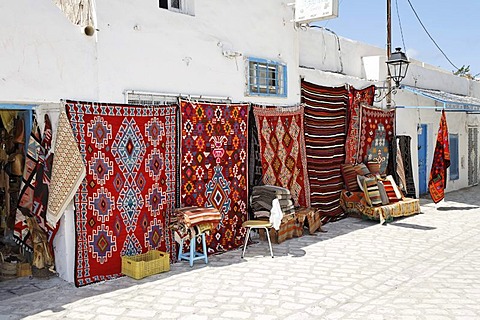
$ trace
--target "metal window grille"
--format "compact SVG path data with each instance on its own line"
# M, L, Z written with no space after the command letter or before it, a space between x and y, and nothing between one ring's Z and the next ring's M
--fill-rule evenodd
M449 141L450 157L450 161L449 174L450 180L458 180L459 178L459 151L458 138L458 134L449 134Z
M269 60L254 58L249 57L246 61L247 70L247 88L246 93L247 95L268 96L272 96L287 97L287 68L285 64Z
M153 105L163 105L169 103L175 103L178 99L178 95L170 95L142 92L138 93L134 91L125 91L125 101L127 104L152 106Z
M179 98L186 100L190 100L199 102L204 101L219 103L232 103L232 99L230 97L222 96L198 95L192 94L170 93L165 93L144 91L130 90L125 90L124 93L125 99L125 103L129 104L150 106L153 105L160 105L174 103L178 103Z

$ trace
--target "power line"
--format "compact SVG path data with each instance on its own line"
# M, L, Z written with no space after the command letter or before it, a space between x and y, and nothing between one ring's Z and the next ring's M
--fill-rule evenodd
M444 52L439 46L430 34L422 22L414 8L410 0L406 0L409 4L417 19L429 37L438 49L453 67L457 70L459 70L459 69L447 56Z
M405 44L403 32L400 16L398 8L398 1L396 0L395 1L396 10L399 24L399 25L402 41L404 50L406 51L407 49Z

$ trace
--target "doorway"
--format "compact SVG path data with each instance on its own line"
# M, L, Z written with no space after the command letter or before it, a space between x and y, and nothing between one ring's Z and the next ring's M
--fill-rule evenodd
M469 127L468 130L468 185L473 186L478 184L478 128L474 127Z
M419 195L423 195L428 193L427 184L427 164L428 136L427 128L428 128L427 124L419 124L417 133L418 137L417 139L418 151L418 165L419 187Z

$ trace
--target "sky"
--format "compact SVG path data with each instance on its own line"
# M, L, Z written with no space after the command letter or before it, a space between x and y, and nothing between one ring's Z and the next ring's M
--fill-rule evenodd
M411 8L408 0L391 0L392 51L397 47L401 47L408 57L439 67L448 71L454 71L463 66L470 66L470 74L480 79L480 0L459 0L455 1L441 0L409 0L429 33L453 64L448 61L435 45L424 30ZM340 36L386 49L386 0L339 0L339 17L330 20L318 21L312 24L328 28ZM400 29L403 33L404 47ZM400 16L401 30L398 16Z

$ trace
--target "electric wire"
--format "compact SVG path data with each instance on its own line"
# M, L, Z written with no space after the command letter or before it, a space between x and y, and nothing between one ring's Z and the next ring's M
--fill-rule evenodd
M340 67L340 71L338 72L343 73L344 71L344 69L342 57L342 53L339 36L333 31L332 30L321 26L314 25L310 25L307 27L314 28L318 28L329 32L334 35L335 38L337 42L339 58Z
M424 25L413 6L410 0L406 0L409 4L417 19L421 25L424 30L435 45L438 49L452 66L457 70L459 70L459 69L448 57L445 53L439 46L430 34Z
M400 17L398 6L398 0L395 0L396 11L398 19L400 32L404 50L406 51L407 50L404 39L403 30Z

